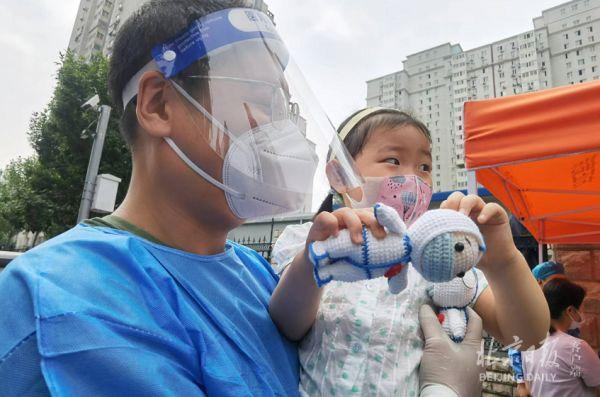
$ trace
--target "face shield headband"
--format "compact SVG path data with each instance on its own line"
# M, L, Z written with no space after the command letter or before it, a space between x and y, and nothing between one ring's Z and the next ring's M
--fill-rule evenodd
M145 72L152 71L160 71L164 77L169 79L175 77L195 62L211 54L225 50L230 46L247 40L268 40L283 43L269 17L262 12L252 9L225 9L199 19L191 24L188 29L169 42L153 47L152 54L153 59L132 77L123 90L122 99L124 108L126 108L130 101L137 96L140 79ZM289 54L281 46L276 55L284 70L289 60Z

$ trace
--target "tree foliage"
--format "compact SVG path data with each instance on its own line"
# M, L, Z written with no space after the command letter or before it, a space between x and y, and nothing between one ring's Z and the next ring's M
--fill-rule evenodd
M107 87L108 59L99 56L87 62L71 53L61 54L58 64L57 82L52 99L44 110L32 116L28 133L29 140L35 152L31 158L14 161L4 170L0 185L0 234L23 230L43 232L50 238L75 225L99 112L81 109L81 104L97 93L102 103L111 105ZM119 177L123 180L119 188L117 203L122 200L130 180L131 162L129 151L118 130L118 121L122 111L113 107L106 138L99 173L108 173Z

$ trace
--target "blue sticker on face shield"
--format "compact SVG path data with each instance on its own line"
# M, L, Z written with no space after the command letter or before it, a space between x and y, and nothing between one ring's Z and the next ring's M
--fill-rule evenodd
M168 42L157 46L152 51L153 58L160 70L167 79L177 75L193 63L217 50L239 42L253 40L274 41L278 43L278 51L273 50L283 68L287 65L289 57L271 19L259 10L240 8L219 11L199 19L191 24L187 30Z

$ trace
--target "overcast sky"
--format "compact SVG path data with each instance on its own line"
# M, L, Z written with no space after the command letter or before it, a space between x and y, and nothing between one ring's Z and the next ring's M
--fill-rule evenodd
M366 81L401 69L406 56L446 42L459 43L466 50L532 29L532 18L541 15L541 11L562 3L555 0L426 0L410 2L403 0L266 0L275 16L279 31L327 113L336 124L353 111L365 105ZM79 0L1 0L0 5L0 50L4 57L0 65L0 75L3 79L0 95L0 169L12 159L32 154L26 135L31 113L44 109L52 95L59 53L67 47Z

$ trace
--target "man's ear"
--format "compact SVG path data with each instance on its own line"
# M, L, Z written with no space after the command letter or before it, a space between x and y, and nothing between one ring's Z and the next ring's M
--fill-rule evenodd
M168 92L171 90L171 84L159 72L151 71L143 74L139 83L139 89L137 97L136 113L139 125L144 132L154 137L161 138L169 136L172 130L172 117L173 119L172 105L167 99L171 97Z

